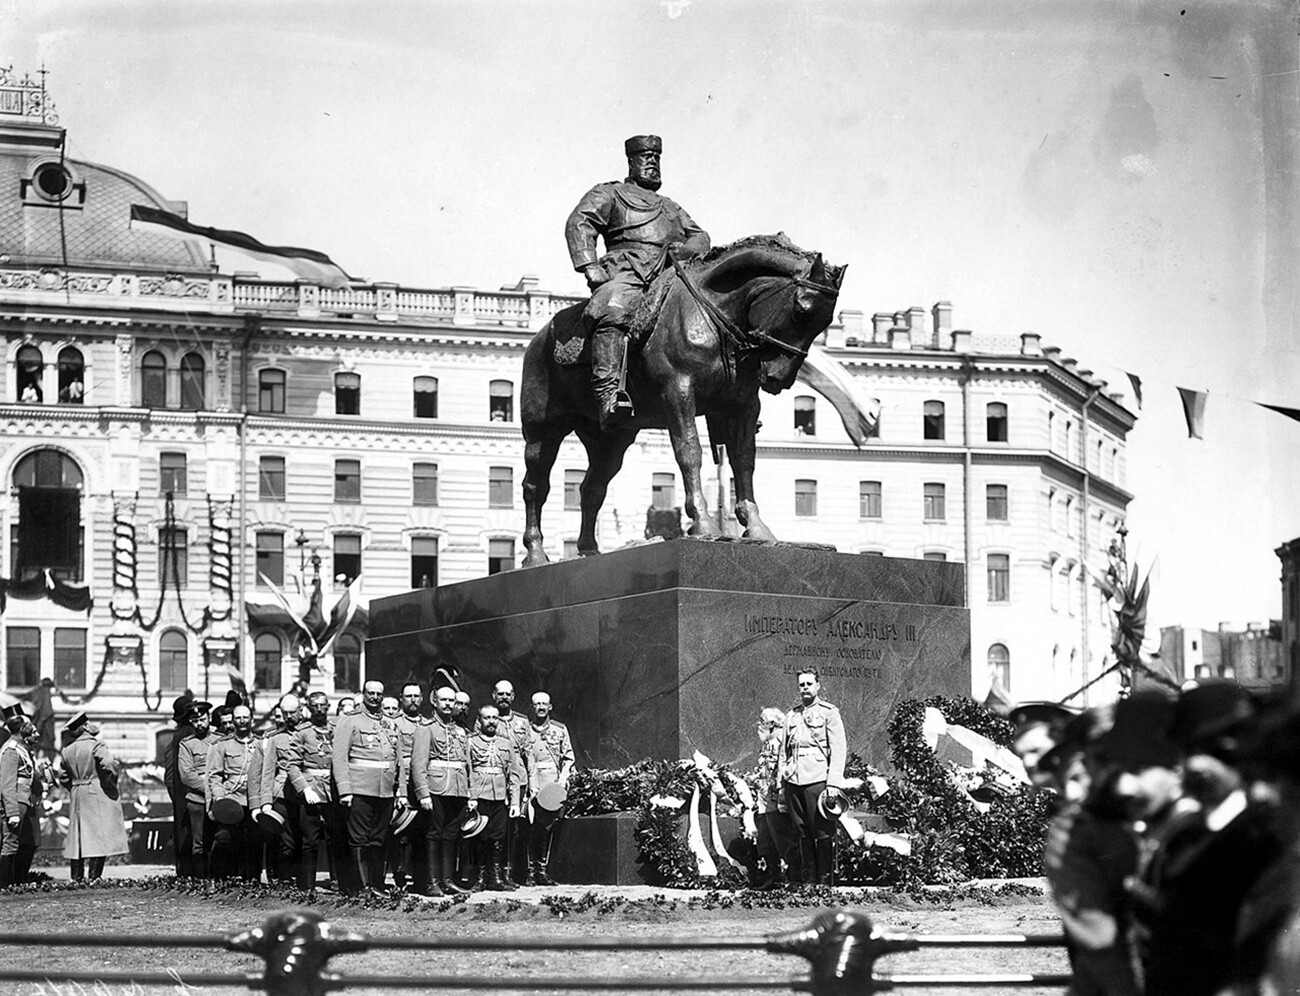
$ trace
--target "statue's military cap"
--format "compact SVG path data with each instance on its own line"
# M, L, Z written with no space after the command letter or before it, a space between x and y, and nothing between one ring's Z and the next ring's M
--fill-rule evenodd
M647 151L662 153L662 139L655 135L637 135L625 140L625 154L629 157Z

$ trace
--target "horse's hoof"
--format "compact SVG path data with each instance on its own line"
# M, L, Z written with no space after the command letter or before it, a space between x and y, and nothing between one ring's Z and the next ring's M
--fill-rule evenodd
M549 564L551 560L543 553L530 554L525 557L522 563L522 568L529 568Z

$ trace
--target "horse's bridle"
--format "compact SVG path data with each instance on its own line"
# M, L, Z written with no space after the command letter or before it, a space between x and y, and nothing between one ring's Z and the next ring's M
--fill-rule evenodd
M737 353L743 353L769 346L803 359L807 357L808 351L781 341L761 329L743 330L702 294L687 274L679 260L672 258L672 264L677 275L711 324L725 332ZM787 278L788 283L772 288L757 296L760 300L788 287L801 286L821 294L838 295L839 289L798 275ZM726 352L724 348L723 357L726 363Z

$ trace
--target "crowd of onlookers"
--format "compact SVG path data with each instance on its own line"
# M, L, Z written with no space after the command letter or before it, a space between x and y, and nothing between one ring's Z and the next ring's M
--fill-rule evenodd
M1009 715L1016 727L1015 747L1034 783L1056 790L1058 806L1050 824L1044 861L1048 888L1063 921L1073 974L1072 993L1117 996L1184 996L1300 992L1300 727L1300 708L1292 694L1256 697L1232 681L1192 684L1177 693L1157 686L1141 687L1112 705L1079 712L1051 703L1022 704Z

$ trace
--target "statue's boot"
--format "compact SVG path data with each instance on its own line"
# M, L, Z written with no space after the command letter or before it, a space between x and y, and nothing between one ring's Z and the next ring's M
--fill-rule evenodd
M626 391L620 389L627 340L625 334L618 330L597 330L592 338L592 387L598 404L599 418L602 429L622 427L634 414L632 402Z

